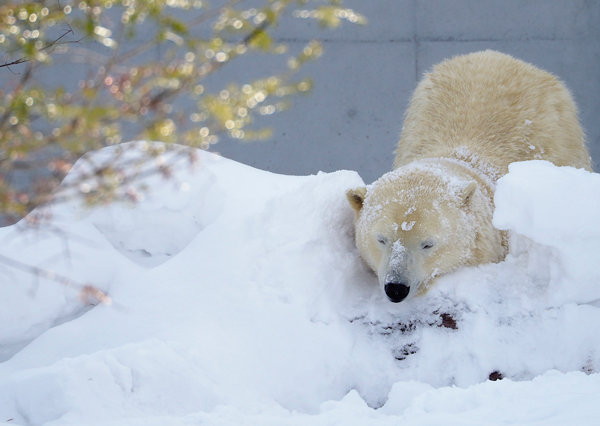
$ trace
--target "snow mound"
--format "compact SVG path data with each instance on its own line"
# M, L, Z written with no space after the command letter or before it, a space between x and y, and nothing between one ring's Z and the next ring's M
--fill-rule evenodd
M376 278L362 264L353 241L353 213L346 200L345 190L365 184L354 171L300 177L273 175L198 150L199 166L194 169L173 157L175 174L168 180L149 173L143 182L152 191L136 205L114 205L87 211L74 201L50 207L54 221L33 230L22 223L0 230L0 255L22 265L18 270L4 261L0 318L0 421L23 425L281 424L285 425L366 424L503 424L531 422L592 424L600 413L594 401L600 396L600 340L595 329L600 322L600 281L593 259L600 259L600 225L596 219L600 188L598 175L538 162L515 164L497 184L495 226L511 231L509 257L499 264L463 269L442 278L428 296L393 305L380 293ZM101 304L88 293L91 287L109 295L113 304ZM111 147L92 155L94 162L113 161ZM146 142L128 144L131 153L117 161L130 161ZM73 182L90 161L78 163L65 182ZM46 271L33 277L31 267Z
M550 263L547 267L550 303L559 306L568 302L587 303L600 298L600 269L591 267L600 257L600 227L597 223L600 210L600 175L583 170L566 167L559 168L546 161L533 161L522 163L514 163L510 165L510 173L502 179L495 196L497 206L494 218L494 225L500 229L510 229L519 234L544 246L551 252ZM514 208L517 206L527 206L527 208Z

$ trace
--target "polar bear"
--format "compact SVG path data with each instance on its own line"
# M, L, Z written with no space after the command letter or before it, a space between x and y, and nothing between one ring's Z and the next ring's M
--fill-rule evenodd
M507 253L506 235L492 226L494 188L497 179L507 173L509 163L537 159L548 160L558 166L571 166L591 171L590 160L574 102L567 88L553 75L508 55L493 51L485 51L456 57L438 64L418 84L408 108L392 171L366 187L349 190L346 195L356 215L356 244L363 259L377 275L382 289L391 302L397 303L414 296L424 294L438 276L451 272L462 266L502 261Z

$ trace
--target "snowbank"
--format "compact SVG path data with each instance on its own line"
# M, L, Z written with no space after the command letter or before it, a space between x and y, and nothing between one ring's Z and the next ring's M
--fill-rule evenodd
M254 424L258 425L393 424L526 424L542 421L546 424L592 424L600 412L595 402L600 396L600 338L595 330L600 322L600 277L592 260L600 259L600 224L594 218L599 206L600 182L598 175L539 162L514 164L497 186L495 226L511 230L511 252L504 263L464 269L443 278L427 297L393 305L380 294L376 279L362 264L353 243L353 214L345 199L345 189L364 184L354 171L300 177L282 176L264 172L200 151L200 166L193 171L182 161L171 180L151 175L145 179L152 192L137 205L117 205L86 211L73 202L52 207L53 225L33 230L20 224L0 230L0 254L27 265L52 270L55 277L69 277L68 285L2 264L0 325L0 421L24 425L127 425ZM87 284L111 296L112 305L98 303ZM97 161L111 161L109 148L94 155ZM78 163L68 179L75 179L84 164Z

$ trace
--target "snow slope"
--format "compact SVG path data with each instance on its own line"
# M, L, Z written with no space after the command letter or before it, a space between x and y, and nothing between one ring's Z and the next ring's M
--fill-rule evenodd
M165 161L180 161L170 181L153 174L145 178L151 193L136 205L114 205L87 211L74 201L51 207L52 223L32 229L23 222L0 230L0 256L53 272L40 276L1 263L0 351L0 423L24 425L367 425L596 424L600 414L600 335L600 274L595 266L600 256L600 176L543 162L515 163L497 185L495 226L511 231L509 256L503 263L463 269L442 278L426 297L392 305L380 293L375 277L362 264L353 243L353 214L345 199L344 190L364 184L356 173L348 171L300 177L276 175L251 168L205 152L198 152L200 166L192 169L173 151L164 153ZM96 162L111 161L111 148L93 154ZM67 179L67 183L86 167L80 161ZM94 290L110 296L99 303ZM50 278L69 277L68 286ZM129 156L143 143L131 143Z

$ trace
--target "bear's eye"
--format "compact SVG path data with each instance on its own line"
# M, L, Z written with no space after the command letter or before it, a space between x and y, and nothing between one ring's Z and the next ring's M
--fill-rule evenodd
M432 248L435 245L435 241L429 240L427 240L421 244L422 249L424 250L428 250Z
M387 245L388 240L384 237L382 236L378 236L377 239L378 243L384 246Z

